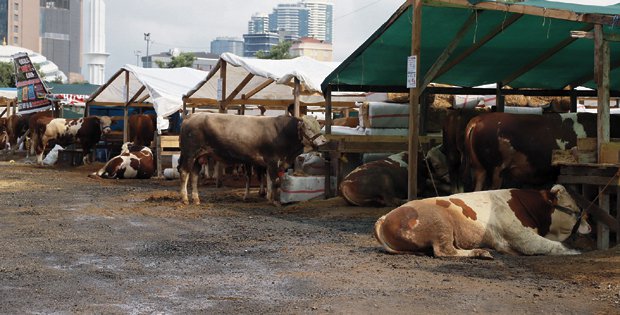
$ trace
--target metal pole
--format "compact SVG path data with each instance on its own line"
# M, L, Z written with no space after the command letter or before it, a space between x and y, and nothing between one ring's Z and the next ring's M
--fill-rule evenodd
M144 33L144 39L146 42L146 57L145 68L150 68L151 66L149 54L149 47L150 37L150 33Z

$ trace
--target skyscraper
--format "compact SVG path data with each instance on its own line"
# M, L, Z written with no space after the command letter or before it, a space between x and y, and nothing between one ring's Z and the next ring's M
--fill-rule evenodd
M301 0L301 5L302 5L309 10L308 20L307 25L308 25L307 36L330 43L332 42L333 35L332 31L333 25L333 4L328 0Z
M263 13L255 13L251 18L249 22L248 23L248 34L258 34L265 33L270 31L269 24L269 17L267 14Z
M77 76L81 77L82 45L82 0L40 0L40 23L41 53L58 65L60 69L70 77Z
M217 55L221 55L222 53L229 52L239 56L243 56L244 52L244 41L241 39L233 37L217 37L215 40L211 41L210 48L210 52Z

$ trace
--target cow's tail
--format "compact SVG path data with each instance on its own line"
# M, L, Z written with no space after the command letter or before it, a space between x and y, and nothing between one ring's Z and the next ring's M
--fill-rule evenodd
M392 254L399 254L403 253L403 252L393 249L385 239L385 236L383 230L383 226L387 215L383 215L385 216L380 217L375 224L374 229L374 235L377 240L384 249L388 252Z

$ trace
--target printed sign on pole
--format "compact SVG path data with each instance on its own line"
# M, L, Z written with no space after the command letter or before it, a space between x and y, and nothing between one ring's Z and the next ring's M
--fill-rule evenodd
M27 53L19 53L12 56L14 62L17 93L17 99L18 111L23 114L31 113L49 109L52 107L52 101L46 98L49 93L36 70Z
M407 88L416 88L417 86L416 78L417 70L417 56L413 55L415 56L409 56L407 62L407 85L406 83Z

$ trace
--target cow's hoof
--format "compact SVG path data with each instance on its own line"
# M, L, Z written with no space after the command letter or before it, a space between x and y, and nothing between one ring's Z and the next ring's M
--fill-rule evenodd
M88 177L91 178L99 179L100 178L97 174L96 172L89 174Z
M478 259L487 260L494 260L493 256L487 250L479 249L475 249L470 253L472 253L472 257L474 257Z

